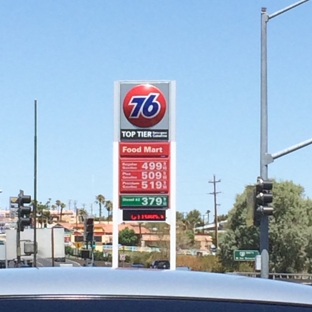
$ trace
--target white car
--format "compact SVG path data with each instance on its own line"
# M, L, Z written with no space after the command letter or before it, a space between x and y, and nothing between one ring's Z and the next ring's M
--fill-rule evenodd
M68 267L61 268L56 267L52 268L6 269L0 271L0 309L4 312L12 311L35 312L104 311L137 312L188 312L193 311L200 312L247 311L260 312L305 312L312 311L312 287L289 282L284 282L265 279L229 275L227 274L172 270L149 270L117 269L98 267Z

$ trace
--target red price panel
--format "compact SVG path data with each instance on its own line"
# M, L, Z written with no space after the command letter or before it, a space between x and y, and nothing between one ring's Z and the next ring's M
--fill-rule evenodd
M169 179L169 159L154 158L148 159L142 159L137 158L133 159L125 158L120 158L120 179L119 184L121 193L168 193L169 191L170 180Z

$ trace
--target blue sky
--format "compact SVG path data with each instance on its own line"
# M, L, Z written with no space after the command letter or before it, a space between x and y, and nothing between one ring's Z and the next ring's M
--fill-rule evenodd
M213 211L213 183L213 175L222 181L217 184L219 213L225 215L233 206L236 194L240 194L246 185L255 183L260 171L260 14L262 6L271 14L295 2L290 0L272 1L267 0L241 1L230 0L186 1L171 0L145 1L95 0L83 1L18 0L0 2L0 92L1 96L0 151L0 206L5 209L9 204L9 196L17 196L20 189L33 196L34 190L34 100L38 99L38 200L45 203L50 197L54 203L58 198L73 209L74 202L90 211L93 203L93 212L98 213L98 207L94 204L95 196L102 193L107 199L112 199L113 117L113 104L114 80L175 80L177 85L176 119L177 123L177 210L184 213L197 208L203 215L207 209ZM269 152L274 153L311 138L312 128L312 80L311 45L312 21L311 16L312 2L308 2L269 21L268 26L268 82ZM312 197L311 161L312 147L309 146L276 160L269 168L269 177L279 180L292 180L305 188L306 196Z

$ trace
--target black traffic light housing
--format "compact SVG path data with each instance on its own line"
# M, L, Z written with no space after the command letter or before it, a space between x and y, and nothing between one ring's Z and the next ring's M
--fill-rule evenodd
M31 203L31 197L30 195L26 195L20 194L18 197L18 227L19 231L23 231L25 226L30 226L31 224L31 216L30 218L31 211L31 207L29 206L24 206L24 204L28 204Z
M263 180L260 176L257 180L257 182L255 192L255 204L254 221L254 225L259 226L260 224L261 219L262 215L272 215L273 213L273 208L272 204L273 200L273 196L272 192L273 186L273 182L270 180Z
M84 229L85 227L85 236L86 244L88 247L88 242L89 244L89 241L92 248L94 233L94 218L92 217L87 217L85 220Z

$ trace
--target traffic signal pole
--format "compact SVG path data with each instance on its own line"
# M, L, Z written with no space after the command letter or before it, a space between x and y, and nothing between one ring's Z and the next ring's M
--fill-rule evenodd
M268 111L267 74L267 22L271 19L295 7L310 0L302 0L279 11L273 14L267 15L266 8L262 8L261 13L261 93L260 130L260 177L264 180L268 180L268 164L272 162L276 158L291 151L312 143L311 139L310 141L299 147L297 145L294 149L285 151L284 153L278 153L275 155L268 154ZM261 278L268 278L269 274L269 243L268 230L269 226L268 219L268 215L262 214L260 224L260 242L261 264Z
M32 266L37 267L37 216L37 100L35 100L34 103L34 194L33 215L33 219L34 239L34 250L33 259L34 261Z
M31 212L31 208L28 206L24 206L24 204L28 204L31 203L31 196L27 195L24 195L24 191L20 189L20 192L18 196L18 216L17 227L16 236L17 256L17 265L19 268L21 261L21 246L20 231L24 231L24 227L27 226L31 225L31 220L30 216Z
M265 160L266 156L268 152L268 123L267 100L267 23L269 19L265 8L262 8L261 17L261 112L260 119L261 127L260 142L261 140L260 149L260 177L265 180L269 179L268 178L268 165ZM268 230L268 215L261 215L260 228L260 243L261 265L261 278L268 278L269 272L269 256L268 251L269 247Z
M20 222L21 217L20 208L20 204L19 202L18 205L18 216L17 229L16 238L17 254L16 252L17 258L17 265L19 268L21 261L21 252L20 237L20 233L21 229ZM21 189L20 192L18 196L18 203L19 201L19 200L24 194L24 193Z

